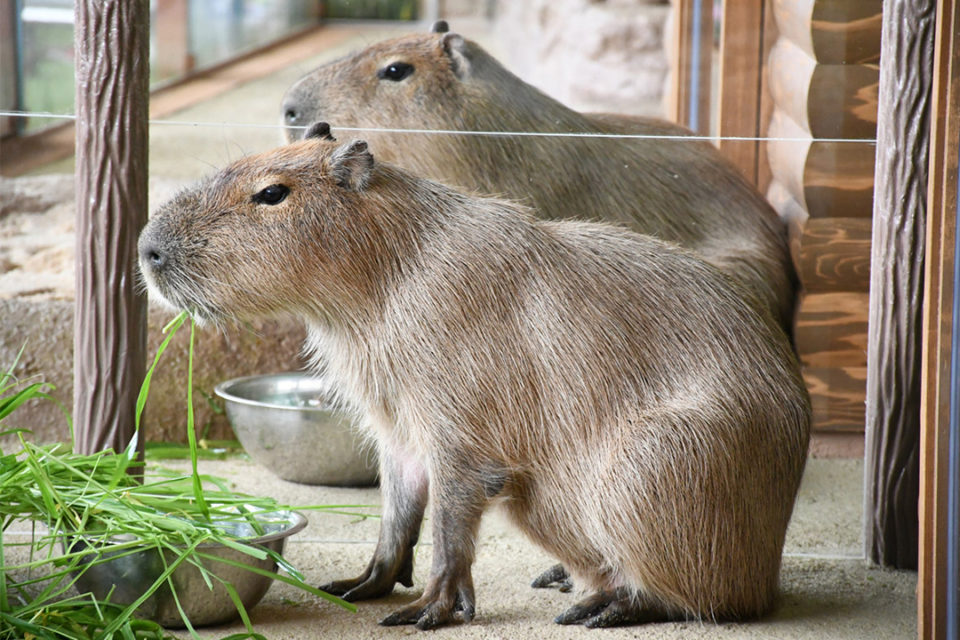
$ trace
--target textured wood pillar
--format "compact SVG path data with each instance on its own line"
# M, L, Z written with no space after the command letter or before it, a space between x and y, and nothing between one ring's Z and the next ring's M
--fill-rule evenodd
M136 398L144 375L146 300L136 292L136 240L147 218L147 137L149 62L149 0L77 0L75 7L76 94L76 289L74 355L74 423L77 449L87 453L109 448L123 449L133 435Z
M865 487L865 538L867 558L879 564L904 569L917 567L918 539L919 443L923 277L931 94L934 45L935 0L884 0L872 244L872 258L868 352Z

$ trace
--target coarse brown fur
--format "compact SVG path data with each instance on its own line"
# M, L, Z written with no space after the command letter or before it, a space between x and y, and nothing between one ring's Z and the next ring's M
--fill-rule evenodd
M317 369L342 402L354 409L379 449L384 507L379 544L366 572L326 587L352 600L382 596L399 584L412 585L412 553L428 498L432 502L433 564L422 597L383 621L427 628L474 617L471 569L481 514L495 498L530 538L556 556L592 594L557 620L596 626L682 618L737 619L764 614L775 599L784 537L803 469L808 440L809 402L787 337L768 312L729 277L694 254L653 238L601 223L540 220L516 204L470 196L374 160L363 142L337 143L326 138L329 128L315 127L309 139L239 161L159 208L140 238L141 267L152 294L214 322L280 314L298 315L306 323Z
M795 276L786 240L785 226L770 205L710 143L692 140L416 134L395 132L336 132L340 138L358 134L367 139L377 157L443 183L519 201L532 207L537 216L607 220L694 249L709 261L737 277L767 303L788 333L792 324L795 295ZM412 35L375 44L362 51L316 68L290 88L283 100L288 139L299 139L305 125L322 120L336 127L418 129L466 131L624 134L651 136L688 136L688 130L658 119L575 112L517 78L478 45L452 32ZM411 73L398 81L382 76L385 69L398 61L413 66Z

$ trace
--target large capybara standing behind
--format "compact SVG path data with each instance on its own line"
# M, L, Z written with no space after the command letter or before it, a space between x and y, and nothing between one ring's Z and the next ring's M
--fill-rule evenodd
M593 218L625 224L628 228L694 249L710 262L741 279L770 308L783 327L790 331L795 294L795 276L787 245L785 225L763 197L708 142L670 139L630 139L487 135L438 135L391 132L362 132L378 157L435 180L490 195L504 196L531 206L537 215L559 218ZM290 87L282 103L289 140L299 139L304 126L323 119L337 127L420 129L452 131L578 133L686 136L692 132L658 119L575 112L517 78L474 42L446 30L445 24L435 33L413 35L376 44L358 53L321 66Z
M471 568L483 509L496 499L518 527L562 562L591 595L562 614L557 621L598 626L685 618L742 619L768 611L777 593L782 546L806 458L810 404L786 334L737 282L688 250L608 224L539 220L517 205L463 194L374 159L362 140L336 144L320 124L301 142L240 160L161 207L140 236L140 265L152 295L215 323L283 314L303 319L318 372L343 403L353 409L378 448L384 504L378 545L367 569L354 579L333 582L325 588L350 600L380 597L399 583L412 586L413 552L428 499L432 502L433 562L422 597L382 621L428 628L474 617L475 605Z

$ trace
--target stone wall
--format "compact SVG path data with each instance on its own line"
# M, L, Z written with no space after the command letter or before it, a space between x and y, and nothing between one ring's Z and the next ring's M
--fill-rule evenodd
M572 108L585 111L604 111L644 115L662 116L662 98L668 66L664 45L665 25L670 8L667 1L647 0L497 0L494 15L494 33L501 47L500 53L508 67L522 78Z

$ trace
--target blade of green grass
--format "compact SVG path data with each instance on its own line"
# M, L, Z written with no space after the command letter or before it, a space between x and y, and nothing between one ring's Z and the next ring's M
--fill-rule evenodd
M195 323L191 316L190 321L190 333L188 355L187 382L187 428L188 440L191 456L194 496L202 513L209 519L209 510L204 498L202 484L198 471L197 440L194 421L194 414L192 393L193 381L192 373L193 369L195 330Z

